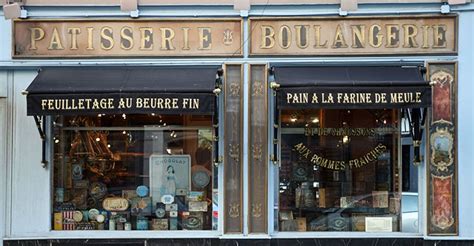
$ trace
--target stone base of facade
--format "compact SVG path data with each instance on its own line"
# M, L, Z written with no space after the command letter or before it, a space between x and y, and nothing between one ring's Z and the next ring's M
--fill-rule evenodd
M289 246L293 245L306 246L322 246L326 245L333 246L384 246L388 245L407 246L462 246L473 245L474 241L450 240L446 240L442 241L438 240L425 240L418 238L384 238L380 239L374 238L320 239L315 238L313 239L138 239L134 240L114 239L88 240L69 240L65 239L57 240L10 240L4 241L4 246L60 246L65 245L69 246L90 245L108 245L131 246L202 246L233 246L237 245L242 246L250 245L255 246Z

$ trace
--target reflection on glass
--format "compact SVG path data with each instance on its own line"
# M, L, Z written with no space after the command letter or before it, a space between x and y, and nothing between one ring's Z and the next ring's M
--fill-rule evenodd
M54 180L53 230L217 230L217 171L213 164L212 123L212 116L150 115L101 115L95 117L81 116L68 117L64 116L57 117L53 122L54 146Z
M313 109L309 110L281 110L281 166L279 172L279 209L276 227L281 231L362 231L385 232L400 231L403 214L401 210L401 201L405 199L401 192L401 167L398 159L399 143L398 110L374 110L364 109L338 110Z

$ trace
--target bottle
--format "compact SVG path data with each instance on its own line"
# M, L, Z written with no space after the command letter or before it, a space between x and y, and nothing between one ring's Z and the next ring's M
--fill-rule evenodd
M301 193L303 201L303 207L313 207L314 205L314 197L313 192L310 187L309 182L303 182L301 188Z
M295 206L296 208L300 208L301 204L302 196L302 190L300 186L298 186L295 190Z

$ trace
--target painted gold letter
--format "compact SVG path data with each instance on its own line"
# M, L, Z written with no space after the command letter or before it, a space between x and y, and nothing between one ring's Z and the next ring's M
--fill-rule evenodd
M337 25L334 40L332 47L333 48L346 48L348 47L344 37L344 35L342 31L341 25Z
M181 49L186 50L190 50L189 43L189 32L190 28L186 27L184 27L182 28L183 32L183 48Z
M399 41L400 37L399 30L399 26L397 25L387 24L386 26L385 24L386 32L386 43L387 41L386 47L389 48L394 48L399 46Z
M355 48L364 48L365 46L365 25L352 25L352 47Z
M292 35L291 31L289 27L285 25L281 26L280 28L278 37L279 41L279 46L284 49L286 49L290 47L291 43Z
M309 41L308 43L309 37L309 25L297 25L295 26L296 32L296 44L299 48L304 49L308 47Z
M175 48L173 47L172 40L174 38L175 34L174 30L170 28L160 28L161 32L161 50L174 50Z
M42 28L36 27L38 28L30 28L31 33L30 36L31 37L30 44L30 50L35 50L37 49L36 42L43 39L45 34L44 30Z
M121 35L120 47L125 50L129 50L129 49L133 48L134 44L133 37L133 31L131 27L128 27L126 26L121 29L121 32L120 37Z
M405 24L407 25L403 25L404 31L404 43L403 47L406 48L417 48L418 46L417 42L416 41L416 35L418 34L418 30L416 26L411 24Z
M446 48L446 25L433 25L433 34L434 38L433 43L433 48Z
M382 27L374 23L369 29L369 43L372 47L377 48L381 46L383 41L383 36L384 35L380 34L381 28Z
M314 48L326 48L327 46L327 41L326 39L324 43L321 43L321 26L317 25L314 26L315 32L315 43Z
M49 47L48 46L48 50L62 50L65 48L62 45L61 41L57 28L54 28Z
M80 28L68 28L68 33L71 34L71 42L70 49L72 50L76 50L78 49L77 40L77 34L80 34L81 31Z
M199 49L202 50L208 50L212 48L212 41L211 32L211 28L204 27L206 28L198 28L199 34L199 41L200 45Z
M88 41L87 48L85 49L90 50L94 50L93 43L93 32L94 28L93 27L89 27L87 28L88 36Z
M274 37L275 33L273 27L269 26L261 26L261 44L260 48L263 49L272 49L275 43L275 39Z
M100 44L102 49L107 50L109 50L113 48L114 44L113 35L113 31L111 27L103 27L101 30L101 40Z
M145 28L140 28L141 36L141 42L140 49L143 50L152 50L153 48L153 29L149 27L143 27Z

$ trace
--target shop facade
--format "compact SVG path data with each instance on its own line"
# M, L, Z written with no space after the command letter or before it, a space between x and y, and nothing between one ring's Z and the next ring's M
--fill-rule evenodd
M28 243L50 244L91 243L180 244L200 242L210 244L233 243L293 243L301 239L307 243L360 243L381 240L385 243L402 242L424 244L459 242L474 238L470 175L474 170L469 164L472 145L469 140L474 134L469 126L472 119L470 66L474 60L471 44L474 7L471 3L450 6L437 3L398 4L382 6L368 4L349 14L336 11L340 5L288 4L284 14L279 5L252 5L248 10L236 11L230 6L197 6L192 10L185 6L145 7L138 18L118 17L119 9L78 6L62 11L54 7L25 6L29 17L0 23L3 32L1 57L3 142L2 191L2 238L5 245Z

